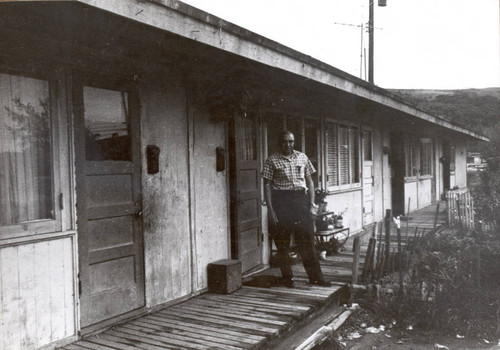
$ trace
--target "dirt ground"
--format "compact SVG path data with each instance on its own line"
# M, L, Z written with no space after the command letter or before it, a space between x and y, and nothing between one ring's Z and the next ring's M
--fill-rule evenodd
M483 340L461 339L455 337L433 334L418 333L405 335L397 334L390 330L375 334L364 334L361 338L353 340L344 339L342 340L347 345L340 348L351 350L356 350L375 349L379 350L394 349L409 349L413 350L436 349L447 349L451 350L456 349L464 350L473 349L500 349L497 343L487 343Z
M459 335L447 335L441 334L431 331L422 331L410 328L402 329L391 323L383 325L377 323L377 317L365 310L361 309L355 311L339 330L322 344L314 349L317 350L384 350L388 349L395 350L425 350L429 349L438 350L464 350L481 349L500 350L500 340L486 339L474 339Z

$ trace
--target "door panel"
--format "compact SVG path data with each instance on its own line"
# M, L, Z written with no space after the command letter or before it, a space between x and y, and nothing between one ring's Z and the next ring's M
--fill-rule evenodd
M81 325L86 327L144 306L144 279L142 225L141 220L140 159L138 120L138 104L136 91L131 87L106 79L106 83L97 81L77 81L74 88L76 127L75 142L86 147L77 147L77 219L79 240Z
M371 130L364 129L362 135L362 151L363 177L362 181L363 187L363 225L371 224L374 220L373 205L374 199L373 188L374 184L373 163L373 134Z
M260 163L258 157L256 123L255 119L250 117L246 118L239 117L235 117L231 127L232 161L232 174L233 174L231 194L232 202L232 226L233 232L232 236L235 241L233 245L237 250L233 252L242 263L243 272L248 271L262 264L262 243L261 220L260 179Z

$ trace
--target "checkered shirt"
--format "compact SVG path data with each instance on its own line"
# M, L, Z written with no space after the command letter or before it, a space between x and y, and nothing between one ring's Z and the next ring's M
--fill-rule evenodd
M305 154L294 150L292 155L287 157L281 153L274 153L266 160L261 174L263 178L271 181L273 189L278 190L298 190L307 188L305 180L306 176L313 174L316 170L308 158Z

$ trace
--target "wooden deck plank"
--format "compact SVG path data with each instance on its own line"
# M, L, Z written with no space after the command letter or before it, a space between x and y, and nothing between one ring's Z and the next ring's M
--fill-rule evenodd
M223 304L217 303L211 303L207 301L199 301L201 302L194 303L190 306L192 307L211 310L216 310L220 312L231 313L231 314L249 316L262 318L266 318L270 320L279 321L289 323L293 318L288 315L282 314L276 314L272 312L274 310L267 310L263 309L257 310L254 308L250 308L243 305L237 305L230 303Z
M147 317L156 321L165 322L173 322L179 325L182 325L190 327L194 327L198 329L205 329L212 332L222 334L225 336L233 336L242 338L242 341L250 343L259 343L266 340L266 336L253 334L249 331L245 331L229 329L225 327L221 327L220 325L198 320L192 320L170 315L162 315L157 313Z
M278 299L274 296L253 294L251 292L246 295L242 295L234 299L251 304L263 305L267 306L287 308L294 310L300 310L307 311L311 309L314 304L294 302L290 300ZM206 298L212 298L220 300L220 298L216 295L207 295Z
M205 341L208 343L212 343L217 344L214 346L222 346L227 349L248 349L248 344L243 345L243 344L237 341L232 340L225 337L220 337L215 334L207 334L201 330L199 331L187 330L180 327L168 327L156 325L141 320L137 320L129 323L132 325L135 325L139 327L149 329L158 333L155 334L162 335L168 335L172 334L181 336L185 339L189 340L195 338Z
M204 340L198 336L194 337L188 337L172 333L165 334L159 333L147 327L137 326L127 322L122 328L121 326L120 331L133 334L151 340L161 342L165 342L169 344L180 346L184 348L197 349L218 349L241 350L242 348L225 345L216 342Z
M176 347L164 345L160 347L149 343L143 342L143 339L136 337L137 338L129 337L125 334L118 333L112 330L109 330L104 333L100 334L100 338L108 340L113 341L119 344L124 344L128 346L132 346L137 349L148 350L153 350L168 349L172 350L177 348Z
M303 315L301 313L293 310L283 310L277 306L272 308L258 305L251 305L247 303L238 303L233 301L229 302L230 301L220 302L207 299L198 298L196 300L196 304L210 305L216 307L220 305L224 305L229 308L237 309L243 311L247 311L251 312L254 311L261 312L265 312L274 315L279 315L287 317L295 318L299 318Z
M255 334L262 335L268 337L275 336L279 334L279 328L267 327L262 326L254 324L250 322L236 322L235 320L231 320L215 316L202 316L188 312L173 312L168 310L164 310L159 312L167 315L173 315L188 319L201 320L215 324L217 324L235 329L244 329L250 331Z
M86 341L93 344L107 346L113 349L122 350L135 350L140 349L134 346L123 344L125 343L118 343L114 341L106 339L100 334L99 335L95 335L90 337L85 338Z
M243 348L248 349L252 348L259 343L266 339L264 337L260 337L260 340L253 340L246 337L242 337L240 332L237 336L224 332L220 332L220 329L213 328L209 330L202 328L202 326L192 324L188 326L178 323L174 321L162 320L158 320L150 318L141 318L139 322L157 326L159 327L168 328L172 330L178 330L194 336L198 334L213 336L223 340L224 342L228 341L227 342L232 345L238 345Z
M231 312L231 310L223 311L225 310L219 311L214 308L208 307L204 307L197 305L188 306L186 305L177 307L173 307L170 309L181 311L188 310L205 315L217 315L233 319L250 321L260 323L278 326L281 327L287 324L287 320L279 320L273 318L275 317L268 314L262 313L258 315L247 314L239 312Z
M84 347L80 345L77 345L74 343L70 344L69 344L63 347L62 349L69 350L89 350L89 348Z
M185 308L173 308L169 308L170 312L177 312L181 314L186 313L200 317L210 318L216 318L221 320L225 320L229 322L235 322L246 326L269 331L282 329L281 328L287 323L283 322L269 322L266 320L254 317L247 317L239 315L234 315L225 313L215 312L208 310L194 310Z
M174 339L164 339L158 340L159 337L151 336L146 333L136 331L132 329L123 329L123 327L119 330L115 329L107 331L106 333L116 336L116 337L125 338L129 340L141 342L142 343L156 348L157 349L162 349L166 348L173 349L177 349L181 346L186 349L200 350L204 347L197 344L190 344L182 341L178 341Z
M310 303L315 303L320 302L326 298L326 296L315 294L297 287L295 288L280 289L271 287L266 290L266 293L262 293L262 291L257 287L241 287L245 290L242 290L240 295L250 295L258 297L268 298L283 298L291 302L298 303L303 303L301 302Z
M103 344L98 344L90 342L85 340L81 340L76 343L75 344L83 346L88 349L101 350L117 350L117 349L121 350L124 348L122 347L119 348L115 347L111 347L107 345Z

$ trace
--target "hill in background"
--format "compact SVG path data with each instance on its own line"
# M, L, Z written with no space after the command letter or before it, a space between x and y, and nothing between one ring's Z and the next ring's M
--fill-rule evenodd
M488 144L483 142L475 143L471 143L470 148L472 150L481 152L487 157L496 156L500 155L500 88L489 88L485 89L445 90L415 90L411 89L399 90L391 90L416 106L431 113L442 117L466 128L477 132L488 137L492 141Z

